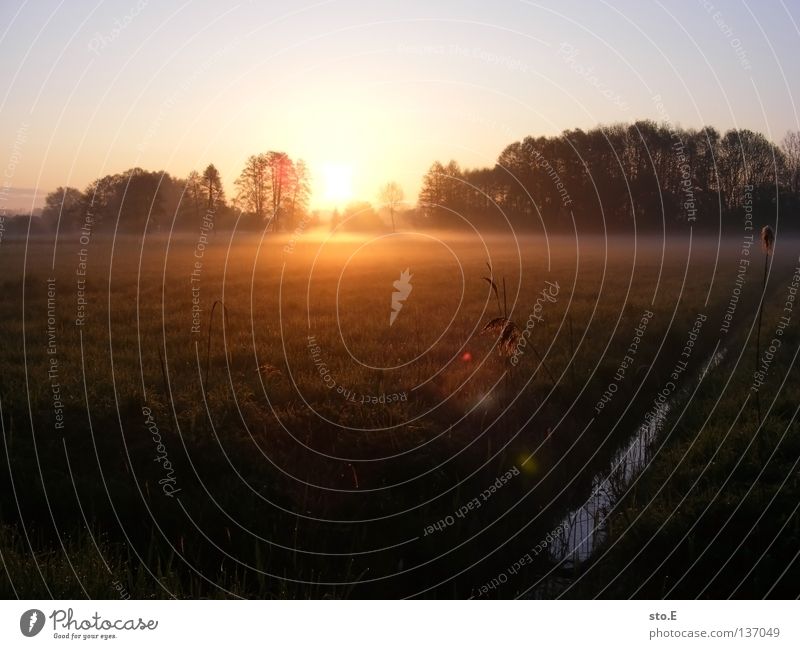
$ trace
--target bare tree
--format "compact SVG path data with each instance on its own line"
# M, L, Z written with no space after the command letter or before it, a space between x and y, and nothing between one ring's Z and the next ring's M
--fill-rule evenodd
M432 164L430 168L423 178L422 187L419 194L418 202L420 207L425 211L426 215L430 217L440 209L445 200L444 195L444 183L445 171L443 166L438 160Z
M200 216L201 192L201 178L197 171L191 171L187 178L185 194L188 198L189 205L195 218L199 220Z
M224 200L224 193L219 172L213 164L209 164L204 171L202 177L202 190L206 203L206 208L208 212L213 212Z
M800 192L800 131L788 131L781 142L781 147L784 154L787 174L787 182L792 192L796 193Z
M293 164L287 153L271 151L264 155L269 173L269 180L271 199L271 209L272 227L273 231L277 231L280 224L280 218L284 203L286 191L291 182L293 174Z
M310 196L310 175L307 166L303 160L299 160L291 167L290 179L287 198L287 209L290 222L294 223L298 212L304 212L308 207L308 203Z
M392 231L395 232L395 220L394 216L397 208L403 201L404 195L402 188L396 183L392 181L383 186L380 191L379 194L380 201L389 209L392 226Z
M242 172L235 182L237 189L236 203L241 209L251 212L260 220L265 220L270 188L271 188L270 163L266 154L257 154L249 157Z

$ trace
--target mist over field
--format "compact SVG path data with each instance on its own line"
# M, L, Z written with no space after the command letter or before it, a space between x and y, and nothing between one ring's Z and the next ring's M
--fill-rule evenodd
M51 524L74 544L102 544L112 574L125 570L127 587L153 592L153 575L124 566L124 546L149 556L183 557L211 572L223 593L264 596L551 595L593 592L601 566L591 568L592 551L621 552L609 542L648 476L661 470L667 442L713 448L712 464L695 473L704 480L725 461L740 465L735 443L761 455L772 450L753 408L753 353L761 268L741 263L744 248L759 262L759 244L731 237L517 236L438 231L340 235L320 228L301 233L212 233L204 242L189 235L155 235L4 241L7 278L3 307L2 404L8 455L15 475L39 475L39 489L7 488L5 510L43 536ZM765 301L763 348L778 335L786 292L797 286L796 240L786 237L770 259L771 291ZM793 392L784 384L780 354L763 377L773 398L762 403L765 417L788 417ZM210 594L205 580L183 581L178 566L158 578L166 595ZM532 582L510 579L506 569L521 560L542 575ZM715 593L732 587L737 573L720 572ZM80 594L81 583L65 578L58 595ZM404 271L412 288L401 301L393 300ZM291 569L298 579L274 591L274 580ZM696 580L674 585L678 597L694 593ZM22 562L24 541L12 535L8 541ZM757 503L771 496L771 482L761 481ZM779 341L796 346L792 327L785 327ZM671 471L689 466L692 457L664 466ZM687 483L665 480L678 495ZM714 562L697 566L705 574L720 567ZM36 592L38 581L27 573L26 587ZM584 580L563 579L585 568Z

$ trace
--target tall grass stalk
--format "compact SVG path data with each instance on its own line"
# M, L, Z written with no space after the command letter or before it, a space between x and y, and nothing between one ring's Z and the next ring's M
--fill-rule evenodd
M767 225L761 229L761 238L762 248L764 252L764 264L761 295L759 303L756 343L756 370L757 372L760 359L760 339L763 309L763 304L765 295L769 261L774 245L775 236L771 226ZM758 426L760 426L762 420L759 394L756 390L756 405Z
M228 310L224 303L220 300L216 300L213 304L210 314L207 335L207 349L205 365L204 380L204 389L208 392L208 384L210 357L211 342L214 318L214 314L217 306L219 304L222 310L222 316L224 320L224 324L223 329L229 328Z

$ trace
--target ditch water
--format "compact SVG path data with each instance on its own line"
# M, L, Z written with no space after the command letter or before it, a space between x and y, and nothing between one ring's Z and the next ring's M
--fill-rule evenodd
M611 460L607 471L600 472L593 478L590 496L582 505L570 511L556 528L548 547L549 555L564 568L575 570L591 556L594 551L607 537L606 518L632 481L651 460L656 444L662 433L668 414L685 400L700 381L724 359L727 350L723 349L716 352L707 360L691 385L682 387L672 398L657 409L652 418L642 423L628 444L618 451Z

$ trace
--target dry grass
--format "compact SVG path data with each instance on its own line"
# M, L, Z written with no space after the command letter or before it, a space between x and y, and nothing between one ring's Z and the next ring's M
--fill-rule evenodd
M219 232L203 257L200 289L202 334L192 333L190 273L195 262L193 242L155 238L91 242L86 326L74 327L75 242L62 241L51 272L52 243L31 243L23 285L24 245L7 240L2 243L5 299L0 307L0 394L14 484L23 493L22 518L45 525L52 507L60 529L82 528L78 498L91 521L130 558L132 573L152 560L170 564L170 581L184 592L225 595L214 582L245 595L408 595L430 586L436 594L464 596L551 530L566 510L584 500L593 476L630 434L668 369L697 312L704 308L717 242L696 242L687 271L685 242L630 242L601 239L493 239L394 237L372 242L351 235L323 243L324 234L308 234L286 255L280 236L226 238ZM433 539L418 538L425 526L456 510L525 457L536 460L486 508ZM585 434L587 415L615 372L643 309L657 311L618 398ZM46 344L46 278L56 276L58 357L66 421L64 432L54 430ZM512 352L538 292L549 278L563 288L530 339L536 354L525 354L509 377L507 360L493 352L496 341L506 356ZM159 466L140 413L145 403L155 415L182 491L182 508L161 493ZM725 245L708 309L711 322L728 299L735 249ZM406 267L413 275L413 291L390 328L392 284ZM506 278L502 312L497 287L483 281L487 257L494 277ZM2 508L18 519L8 476L3 476ZM157 581L136 581L148 597L165 595ZM752 300L737 313L743 323L756 313ZM335 382L333 389L320 374L321 362ZM70 482L64 455L69 455L76 482ZM709 335L697 347L707 352L715 342ZM32 480L43 457L43 479ZM379 399L404 392L406 399ZM320 351L310 353L309 335Z

